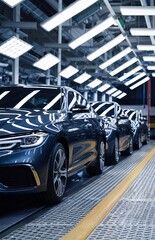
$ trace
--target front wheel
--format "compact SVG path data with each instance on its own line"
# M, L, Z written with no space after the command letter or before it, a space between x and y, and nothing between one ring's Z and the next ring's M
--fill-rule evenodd
M105 165L105 146L103 141L101 141L100 144L99 149L98 156L95 162L92 162L87 168L87 170L86 168L88 174L93 175L98 175L102 173Z
M113 164L117 164L118 163L120 159L119 144L118 138L115 138L115 142L113 152L111 158L112 165Z
M125 156L126 154L127 156L132 154L133 152L133 136L130 136L130 138L129 147L125 150L124 154L125 152Z
M50 204L55 203L59 203L62 199L64 195L66 187L67 181L67 159L65 150L62 144L61 143L57 143L53 149L51 156L51 159L49 167L48 174L47 190L44 194L43 192L43 199L46 203Z

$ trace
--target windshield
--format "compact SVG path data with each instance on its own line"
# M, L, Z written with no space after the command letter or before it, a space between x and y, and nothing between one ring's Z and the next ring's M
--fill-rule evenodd
M111 116L113 115L114 117L114 104L112 103L93 103L92 106L97 114L101 116Z
M63 96L59 88L53 88L49 89L41 88L33 88L13 87L10 87L6 88L0 88L0 108L7 108L24 109L28 108L33 109L55 110L60 110L62 105L63 100Z

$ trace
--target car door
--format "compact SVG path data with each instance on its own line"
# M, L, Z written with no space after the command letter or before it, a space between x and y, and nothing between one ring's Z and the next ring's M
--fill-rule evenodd
M68 108L69 114L68 125L66 125L66 129L70 148L69 165L70 170L73 171L76 169L81 167L91 161L95 159L97 155L96 147L97 145L97 132L94 133L94 129L95 127L94 123L91 118L92 114L92 113L86 100L81 95L76 92L69 91L68 94Z

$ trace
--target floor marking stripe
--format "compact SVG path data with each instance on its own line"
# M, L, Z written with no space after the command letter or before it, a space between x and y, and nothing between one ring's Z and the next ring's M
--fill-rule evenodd
M153 156L155 153L155 148L153 148L147 155L120 183L91 211L89 213L85 218L80 221L80 223L67 234L63 237L62 236L61 240L85 240L91 233L94 229L107 215L115 205L130 186L141 172L149 161Z

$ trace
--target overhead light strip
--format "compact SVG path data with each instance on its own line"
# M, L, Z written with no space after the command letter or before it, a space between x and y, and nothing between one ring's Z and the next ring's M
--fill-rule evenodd
M116 23L113 17L110 17L108 18L96 26L94 27L90 30L79 37L75 40L69 43L68 45L73 49L74 49L81 45L98 34L111 26L111 25L116 24Z
M152 29L148 28L131 28L130 31L131 35L134 36L155 36L155 28L150 28Z
M60 61L57 57L50 53L47 54L38 60L38 61L33 64L33 66L43 70L45 71L47 70L58 63Z
M135 57L134 57L128 61L117 68L109 73L112 77L113 76L122 71L133 64L139 60Z
M1 0L8 5L8 6L13 8L14 7L23 2L25 0Z
M105 62L98 66L102 69L104 69L120 59L130 53L132 50L130 47L128 47L122 51Z
M97 91L103 92L107 90L110 86L109 84L105 84L96 90L99 90Z
M143 84L149 80L150 78L148 76L146 77L142 80L135 84L130 87L131 91L132 90Z
M122 93L122 91L120 90L117 91L112 94L112 97L116 97Z
M155 51L155 45L137 45L137 49L143 51Z
M0 45L0 54L2 54L13 59L15 59L19 57L31 49L33 46L24 41L20 39L15 36L12 37Z
M91 75L85 72L85 73L82 74L73 80L75 82L81 84L88 80L90 77L91 79Z
M155 61L155 56L143 56L143 60L146 61Z
M126 93L122 93L118 96L116 97L119 99L120 99L127 95Z
M132 16L154 16L155 14L155 7L153 6L121 6L120 8L121 14L127 16L127 15Z
M117 78L121 81L124 81L122 80L126 79L135 73L142 69L142 66L138 66L135 68L123 75L119 78Z
M93 80L95 81L90 82L87 86L91 88L94 88L98 86L102 83L102 81L98 79Z
M131 79L126 82L125 83L126 86L128 86L141 78L147 74L144 72L143 72L139 74L138 75Z
M120 43L125 40L125 36L122 35L124 34L121 34L119 35L115 38L109 42L107 43L106 44L95 51L87 56L87 59L91 61L92 61L98 57L114 47Z
M73 3L71 4L62 11L63 12L58 13L41 23L42 29L43 27L46 31L50 31L64 22L71 18L77 14L81 12L92 5L93 4L99 0L80 0Z
M110 95L116 91L117 91L117 88L113 87L113 88L107 91L106 94Z
M70 65L70 66L67 67L61 71L59 75L67 79L74 75L75 74L79 71L78 69Z
M147 69L150 70L155 70L155 66L147 66Z

